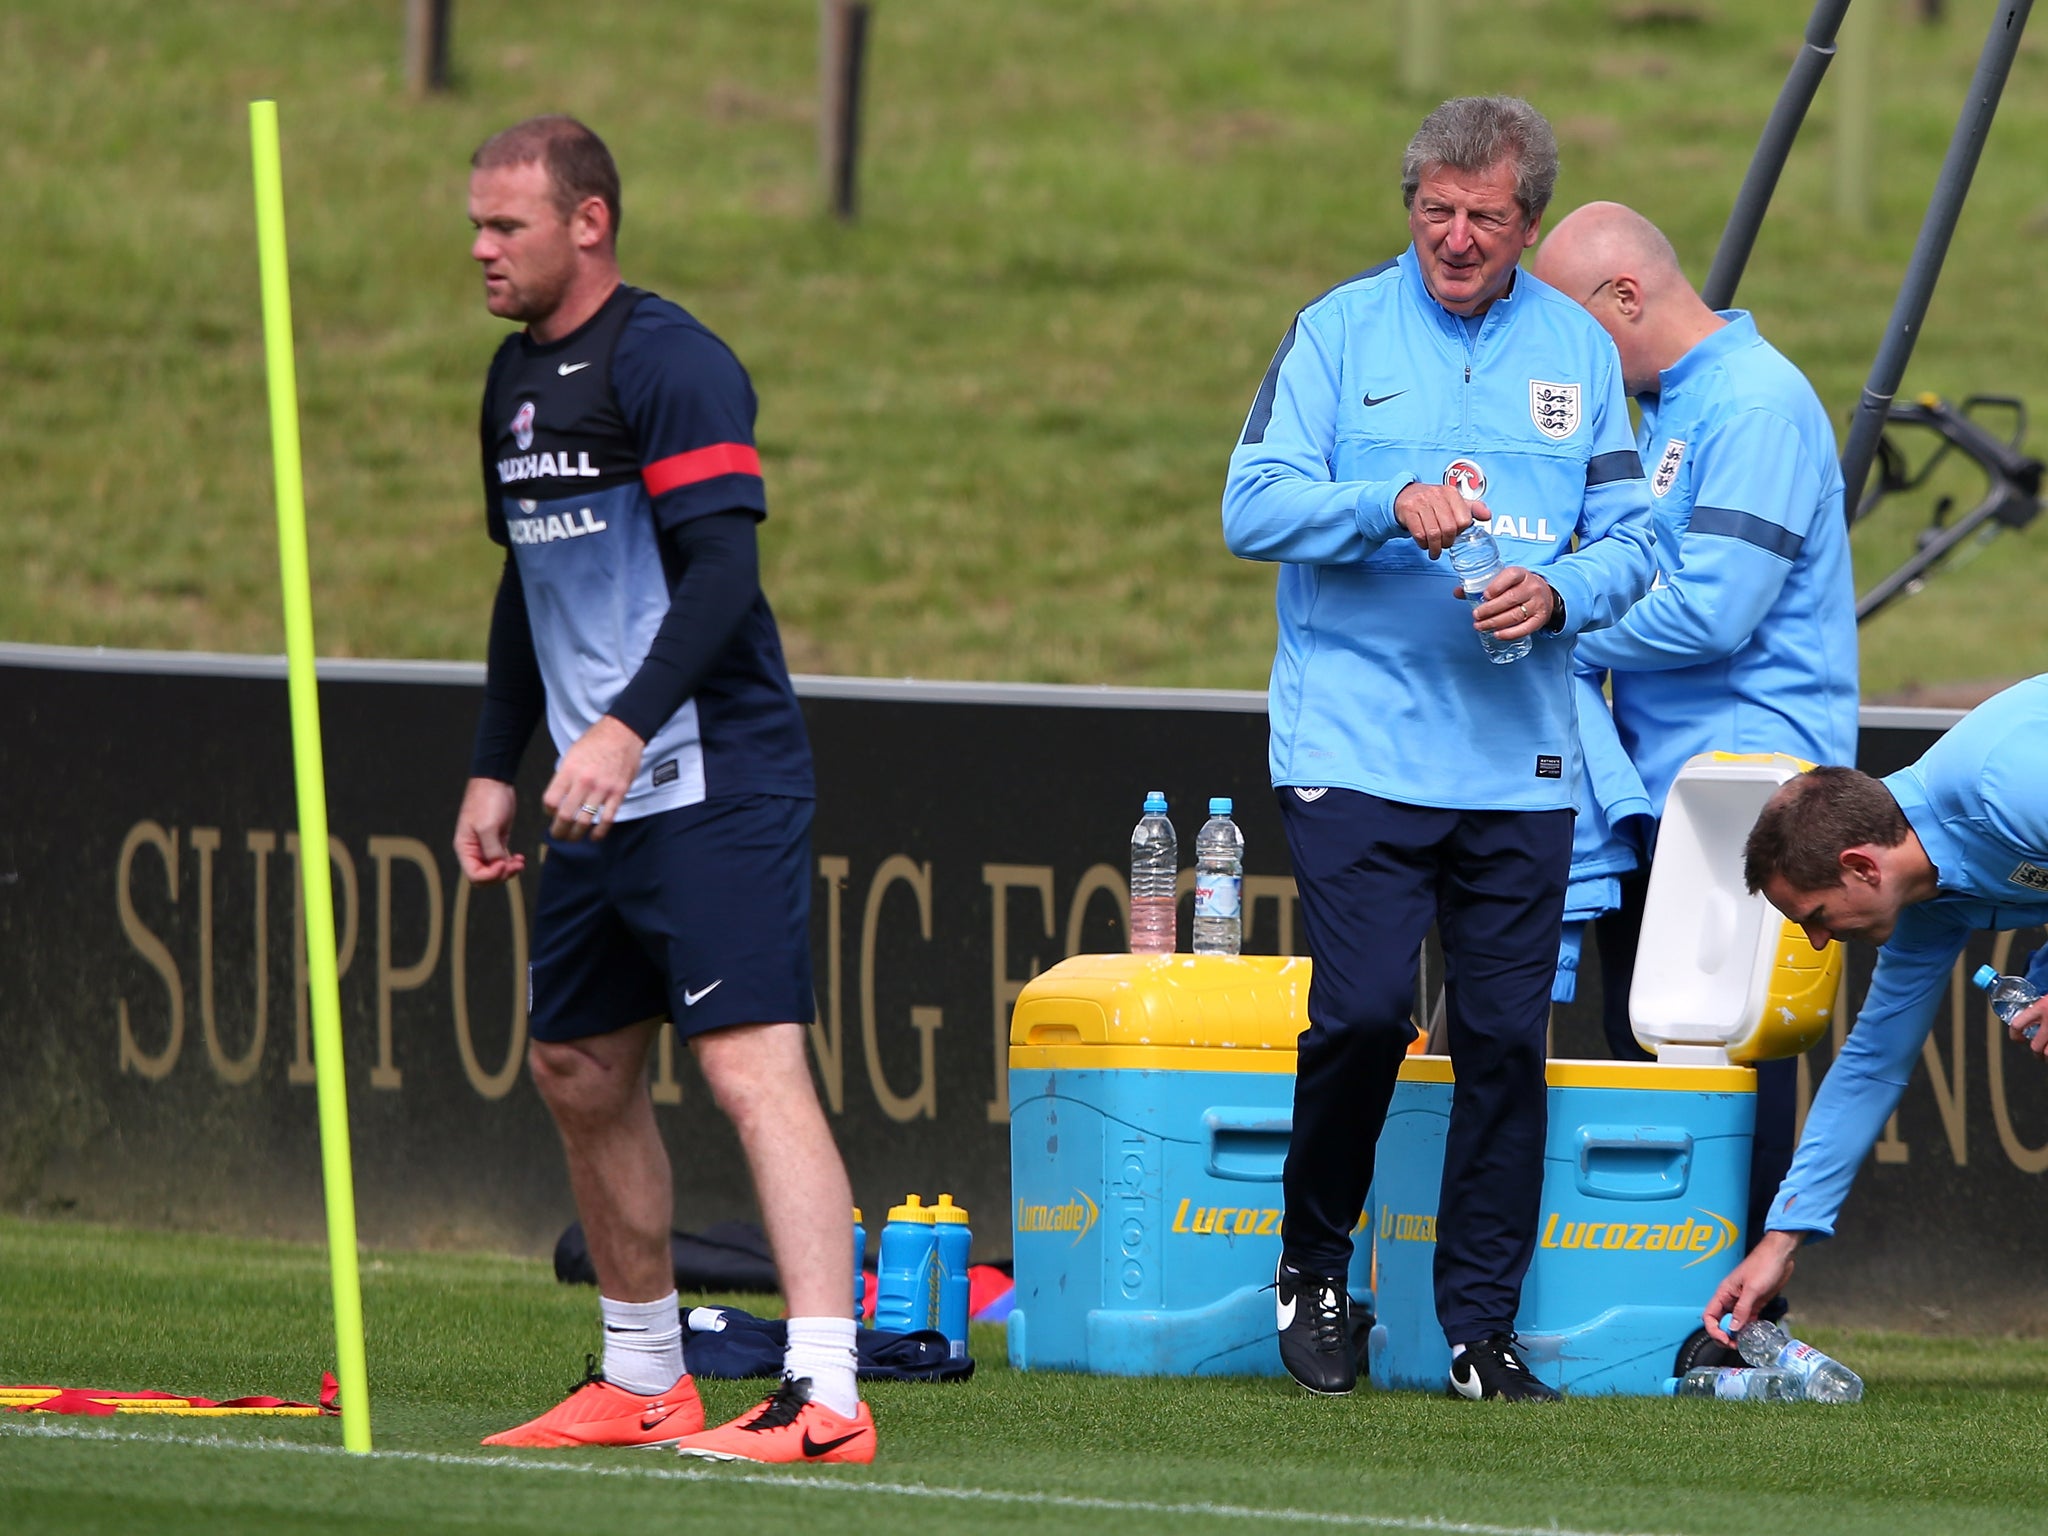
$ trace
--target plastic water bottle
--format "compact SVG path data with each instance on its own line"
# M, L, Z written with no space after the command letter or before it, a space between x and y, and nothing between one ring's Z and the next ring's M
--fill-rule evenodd
M1972 979L1974 985L1986 992L1990 1006L1998 1017L2009 1024L2015 1016L2040 998L2041 994L2025 977L1999 974L1990 965L1983 965L1975 972ZM2037 1022L2022 1031L2022 1039L2032 1040L2040 1027ZM1199 918L1197 930L1199 940Z
M853 1280L852 1284L853 1304L853 1315L857 1323L865 1314L865 1274L866 1239L861 1208L855 1206L852 1211Z
M1667 1383L1667 1391L1676 1396L1708 1398L1727 1401L1758 1401L1787 1402L1800 1400L1799 1387L1785 1370L1770 1368L1724 1366L1692 1368L1683 1378L1672 1378Z
M1748 1324L1736 1335L1736 1345L1743 1358L1753 1366L1780 1369L1792 1379L1804 1399L1820 1403L1843 1404L1859 1402L1864 1388L1861 1379L1851 1370L1811 1346L1790 1337L1784 1329L1773 1323L1758 1319Z
M971 1236L968 1211L954 1204L951 1194L942 1192L933 1210L936 1260L931 1284L936 1289L935 1325L948 1339L951 1359L967 1358L971 1292L970 1278Z
M933 1208L924 1206L917 1195L910 1194L901 1205L891 1208L879 1244L875 1329L898 1333L930 1329L937 1325L931 1298L934 1290L935 1232Z
M1476 521L1466 527L1448 547L1447 556L1462 585L1467 601L1476 604L1482 599L1485 589L1504 568L1493 534L1482 524ZM1533 647L1529 636L1504 642L1488 631L1479 631L1479 637L1488 659L1495 664L1508 664L1527 656Z
M1135 954L1174 953L1177 939L1177 902L1175 889L1178 875L1177 838L1167 814L1167 800L1162 791L1151 791L1145 799L1143 816L1134 830L1131 842L1130 914L1130 949Z
M1228 797L1213 797L1209 802L1210 818L1198 833L1192 948L1197 955L1238 955L1242 941L1242 888L1243 836L1231 818L1233 803Z

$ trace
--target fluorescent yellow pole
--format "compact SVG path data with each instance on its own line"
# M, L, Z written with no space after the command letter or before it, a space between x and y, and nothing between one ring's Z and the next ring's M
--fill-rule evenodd
M300 840L307 961L344 1446L352 1452L369 1452L371 1438L349 1131L340 1020L324 776L314 655L307 542L276 103L265 99L249 105L282 589Z

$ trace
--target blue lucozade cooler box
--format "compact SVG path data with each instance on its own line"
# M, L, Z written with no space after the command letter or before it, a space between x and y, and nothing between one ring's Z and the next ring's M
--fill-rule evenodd
M1755 1107L1754 1072L1745 1067L1553 1060L1548 1066L1548 1122L1537 1248L1524 1287L1516 1330L1530 1367L1548 1384L1573 1393L1658 1393L1720 1279L1741 1258ZM1453 1079L1448 1058L1418 1055L1405 1062L1378 1150L1372 1214L1377 1258L1377 1325L1371 1334L1370 1373L1376 1386L1442 1391L1450 1352L1436 1317L1432 1278L1436 1216Z
M1016 1291L1007 1340L1015 1366L1119 1375L1279 1374L1271 1284L1280 1251L1281 1173L1290 1134L1296 1039L1304 1024L1310 962L1283 958L1103 955L1070 957L1033 980L1020 995L1012 1019L1009 1077Z

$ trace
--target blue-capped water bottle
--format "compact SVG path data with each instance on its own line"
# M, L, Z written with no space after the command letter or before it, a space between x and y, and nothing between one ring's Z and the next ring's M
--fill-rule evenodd
M1991 965L1983 965L1973 974L1973 984L1986 993L1990 1007L2003 1022L2010 1024L2015 1016L2039 999L2041 995L2029 980L2022 976L2000 975ZM2022 1039L2032 1040L2040 1028L2037 1022L2022 1031Z
M1164 792L1153 790L1145 798L1143 814L1132 834L1129 921L1130 950L1135 954L1169 954L1175 952L1177 935L1177 841Z
M1234 802L1225 796L1209 800L1210 817L1198 834L1192 950L1199 955L1238 955L1242 942L1242 893L1243 837L1231 817Z
M934 1224L936 1261L933 1283L936 1294L935 1325L948 1338L950 1358L967 1358L971 1294L970 1290L971 1236L968 1212L954 1203L950 1193L942 1193L932 1211Z
M917 1194L909 1194L904 1203L891 1208L880 1238L877 1277L877 1303L874 1325L878 1331L901 1333L936 1327L936 1310L933 1304L933 1272L936 1256L935 1218L931 1207L924 1206Z
M861 1209L857 1206L852 1208L853 1294L853 1315L857 1323L864 1316L866 1299L865 1290L865 1275L866 1237Z

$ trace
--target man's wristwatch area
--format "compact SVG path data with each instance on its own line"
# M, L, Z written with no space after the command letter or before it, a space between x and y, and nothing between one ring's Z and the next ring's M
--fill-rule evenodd
M1555 634L1562 633L1567 622L1566 605L1562 593L1552 586L1553 609L1544 626L1545 632Z

